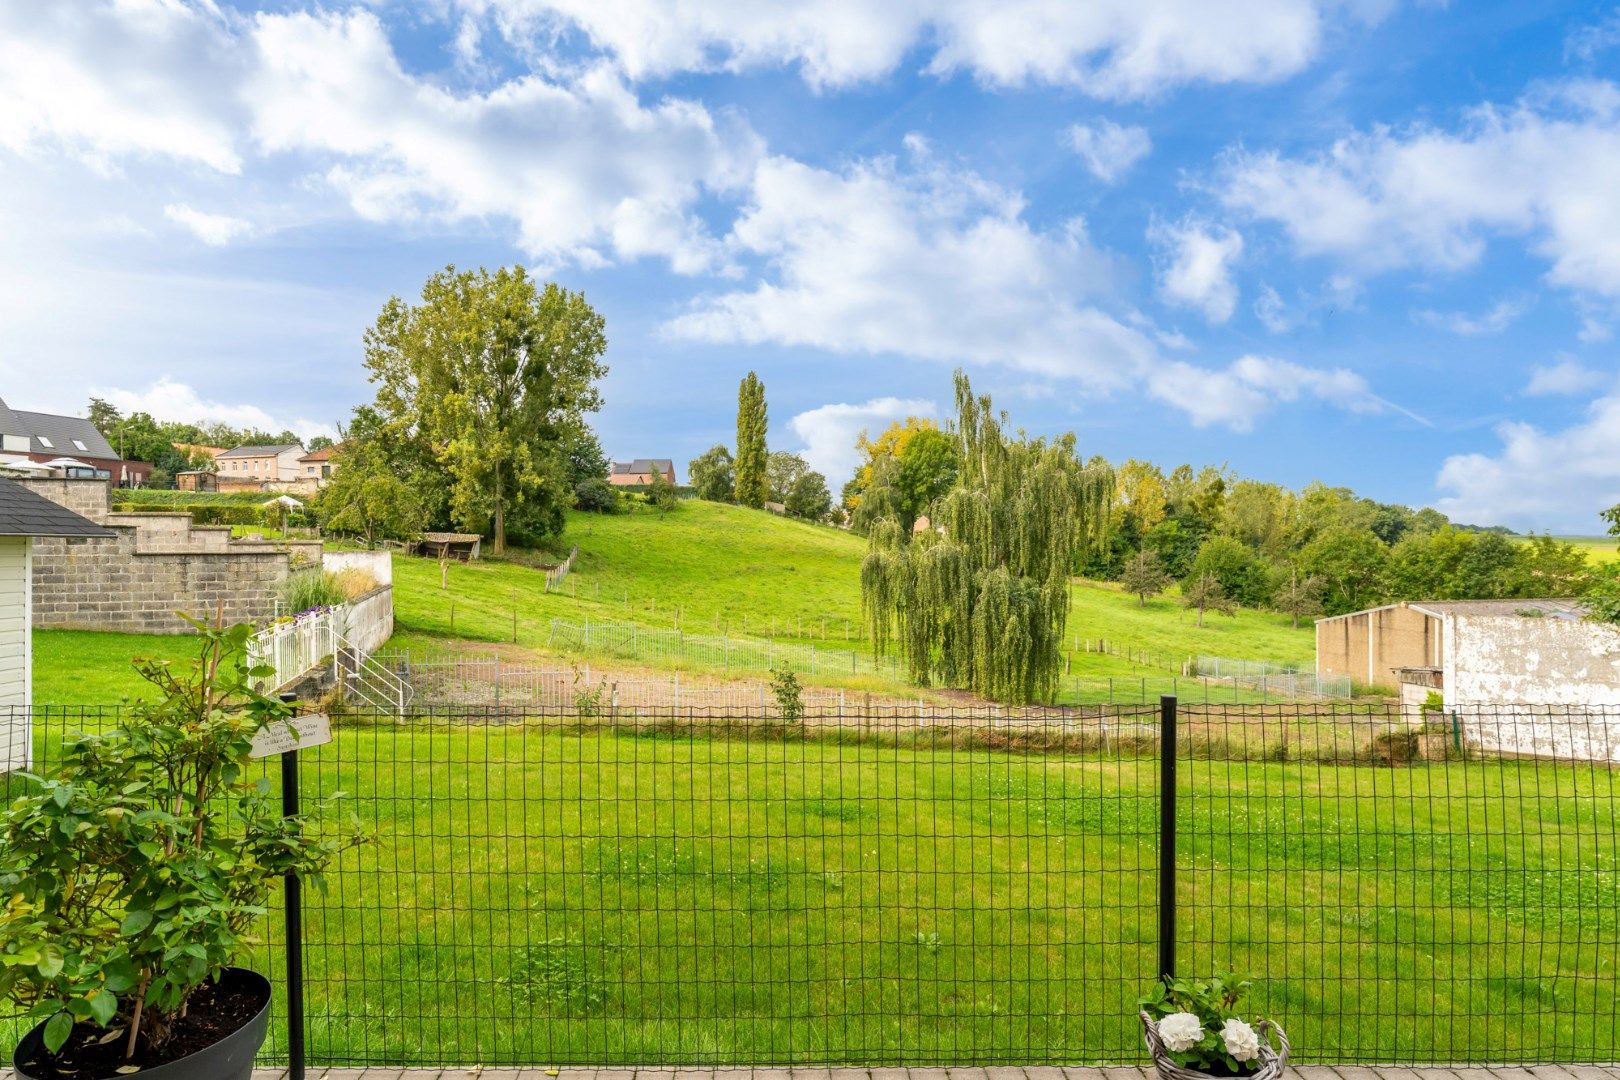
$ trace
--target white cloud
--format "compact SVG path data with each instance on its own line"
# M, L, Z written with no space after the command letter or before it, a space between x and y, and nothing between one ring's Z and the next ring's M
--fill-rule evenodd
M1496 429L1502 445L1496 454L1473 453L1448 456L1437 477L1437 487L1452 493L1439 501L1436 506L1455 520L1479 524L1499 523L1524 529L1537 528L1579 532L1596 531L1599 511L1620 502L1620 394L1593 400L1579 421L1561 430L1544 431L1524 422L1504 423Z
M828 478L829 485L835 493L843 482L853 475L862 460L855 442L864 431L874 437L892 421L902 420L909 416L934 417L937 412L934 402L923 399L903 399L890 396L870 400L862 404L835 403L826 405L794 415L789 427L805 443L801 454L811 466Z
M1302 253L1341 256L1363 272L1410 266L1455 270L1476 264L1493 236L1527 237L1532 250L1550 262L1548 277L1554 284L1620 300L1620 199L1615 199L1613 178L1620 173L1620 84L1595 81L1568 81L1541 87L1510 107L1480 106L1453 131L1423 125L1400 131L1380 127L1342 139L1325 152L1301 158L1238 151L1227 156L1219 173L1220 196L1228 206L1282 226Z
M1114 295L1115 263L1093 245L1080 220L1042 231L1024 221L1022 199L972 174L944 168L912 139L913 169L903 170L892 160L867 161L838 174L777 157L762 163L754 187L754 203L741 215L729 240L740 256L763 258L775 273L754 287L707 297L665 327L671 335L703 341L804 346L845 354L896 355L947 364L1012 370L1046 381L1069 381L1096 395L1142 389L1185 410L1201 423L1218 422L1243 429L1274 402L1295 400L1302 394L1354 408L1365 400L1365 384L1350 385L1348 372L1322 373L1276 361L1245 360L1221 373L1178 362L1168 365L1160 351L1159 330ZM1214 397L1187 390L1200 381L1214 382Z
M1421 419L1375 396L1363 377L1346 369L1319 370L1275 358L1245 355L1223 370L1209 370L1178 361L1164 365L1149 376L1149 388L1154 395L1185 411L1195 426L1222 424L1240 431L1248 431L1257 417L1278 403L1295 403L1308 397L1355 413L1377 413L1392 409L1415 419Z
M89 394L104 399L126 414L138 411L146 412L159 421L198 423L221 422L238 428L252 428L272 433L291 429L307 439L315 435L336 436L336 429L331 425L303 418L287 420L275 417L255 404L229 404L205 399L192 386L161 377L142 390L132 390L115 387L93 388Z
M1105 183L1113 184L1123 177L1133 166L1150 152L1152 147L1151 140L1145 128L1134 126L1122 126L1105 119L1094 125L1071 125L1066 134L1069 145L1079 154L1091 173Z
M172 0L124 0L118 3L0 3L0 146L22 153L58 148L106 169L123 155L156 156L197 163L223 173L236 173L242 164L235 144L233 90L240 72L225 17L207 0L195 4Z
M1243 251L1243 237L1234 230L1188 219L1174 224L1155 221L1149 228L1149 239L1167 251L1169 257L1160 266L1158 278L1160 292L1170 303L1199 310L1211 322L1220 323L1229 320L1235 308L1238 292L1231 278L1231 267Z
M253 224L243 219L226 215L199 211L185 204L170 204L163 209L165 217L191 232L204 243L210 246L225 246L235 239L249 235L253 232Z
M531 75L507 81L488 93L457 95L403 70L378 19L367 11L344 14L260 15L252 33L260 64L246 91L255 104L254 130L261 147L336 162L326 176L362 216L377 221L504 219L517 223L519 245L536 258L599 264L614 256L664 255L682 273L710 267L716 250L691 208L704 191L728 190L747 178L757 140L738 124L728 130L697 103L669 98L647 107L606 67L591 68L564 85Z
M1183 85L1274 81L1301 71L1316 55L1329 20L1353 6L1326 0L1251 0L1241 5L1206 4L1193 0L1089 0L1081 4L1042 0L774 0L461 0L458 7L492 15L508 36L544 40L575 26L637 79L684 72L797 66L813 87L845 86L893 73L919 47L927 50L927 70L943 77L961 71L992 85L1052 84L1074 86L1101 98L1141 98ZM1356 15L1375 20L1384 5L1359 5Z
M1614 383L1615 376L1588 368L1571 358L1566 358L1551 366L1534 366L1524 392L1531 396L1581 394Z
M1443 312L1432 310L1421 310L1414 313L1414 317L1422 322L1462 336L1483 336L1501 333L1529 309L1529 300L1510 298L1499 301L1483 314L1475 316L1462 312Z
M1577 28L1566 37L1564 45L1564 56L1567 61L1591 62L1600 54L1620 45L1620 12L1611 12L1603 19Z

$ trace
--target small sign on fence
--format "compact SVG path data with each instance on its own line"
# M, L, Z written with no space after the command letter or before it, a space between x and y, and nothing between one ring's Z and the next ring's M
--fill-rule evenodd
M332 731L329 716L323 712L294 717L285 721L275 721L267 724L254 735L249 758L260 759L292 751L310 748L332 742Z

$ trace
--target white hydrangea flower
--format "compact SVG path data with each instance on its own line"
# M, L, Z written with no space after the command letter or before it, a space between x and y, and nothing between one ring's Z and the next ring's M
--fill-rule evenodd
M1187 1012L1176 1012L1168 1015L1158 1020L1156 1026L1158 1034L1167 1049L1173 1052L1183 1052L1193 1047L1202 1039L1204 1032L1199 1018L1194 1014Z
M1227 1052L1235 1059L1241 1062L1251 1061L1259 1056L1259 1041L1255 1030L1242 1019L1232 1018L1225 1021L1221 1033Z

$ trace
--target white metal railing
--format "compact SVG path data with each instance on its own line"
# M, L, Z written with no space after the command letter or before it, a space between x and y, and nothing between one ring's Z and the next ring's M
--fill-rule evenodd
M271 673L255 681L262 692L278 691L317 669L331 663L334 680L345 696L357 698L373 708L404 713L413 697L410 684L349 641L340 631L343 608L305 612L289 620L274 622L249 638L249 665L270 667Z

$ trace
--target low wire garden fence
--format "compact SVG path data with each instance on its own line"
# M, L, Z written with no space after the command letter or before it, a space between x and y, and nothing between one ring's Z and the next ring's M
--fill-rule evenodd
M1144 1061L1133 1002L1158 973L1162 901L1168 896L1182 974L1234 969L1256 976L1256 1010L1286 1027L1303 1062L1605 1062L1620 1056L1619 712L1500 707L1413 720L1396 709L1343 706L1182 706L1171 727L1158 707L1121 706L1010 717L977 708L920 729L902 710L874 709L839 726L790 723L768 708L612 716L566 709L460 708L410 714L338 714L335 742L301 753L305 806L341 791L376 841L344 858L324 895L305 896L309 1060L320 1065L1073 1064ZM0 750L47 770L70 732L115 725L118 709L1 711ZM273 912L258 969L280 975L280 917ZM1176 797L1167 823L1161 781L1168 756ZM1158 855L1173 836L1174 875L1161 882ZM279 1019L267 1055L287 1052Z

